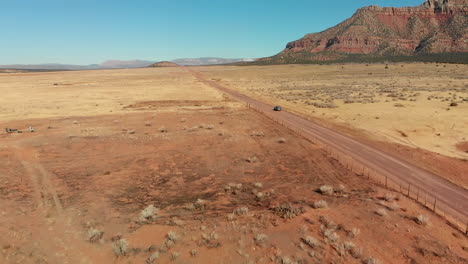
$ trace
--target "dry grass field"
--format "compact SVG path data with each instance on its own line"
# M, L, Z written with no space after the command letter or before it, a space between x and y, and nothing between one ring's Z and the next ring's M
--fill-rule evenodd
M468 158L468 82L468 65L434 64L413 63L415 64L391 64L387 66L382 64L330 65L299 65L236 67L207 67L198 69L212 78L254 96L262 98L274 104L282 105L290 110L352 128L361 129L369 135L377 139L423 149L442 154L451 157Z
M164 109L168 108L171 101L180 101L184 100L199 101L186 107L193 107L211 105L222 100L222 94L201 84L186 71L176 68L153 69L84 71L29 73L0 74L0 121L10 120L72 116L85 116L107 114L127 113L137 106L141 108L149 108L153 105L152 101L165 105ZM160 101L169 101L165 103Z
M34 73L0 73L0 127L23 129L23 133L0 133L0 263L227 263L281 263L466 263L468 259L468 241L466 236L426 208L399 194L387 190L350 171L341 165L322 148L298 136L262 115L228 98L194 78L190 72L180 68ZM302 79L294 80L292 71L280 73L290 67L304 78L317 66L275 66L270 68L262 67L217 67L195 68L234 87L263 96L257 89L257 84L274 88L271 99L283 96L282 102L289 107L296 105L278 91L279 86L297 85ZM332 109L301 108L302 99L297 102L297 110L305 109L328 118L346 107L376 106L378 110L379 103L342 104L336 100L339 107ZM439 113L461 114L466 105L461 104ZM414 109L416 103L407 99L405 109ZM374 101L386 96L375 93ZM372 119L370 114L362 113L363 118ZM462 124L466 117L461 116L457 122ZM330 77L336 69L330 68ZM27 131L31 125L35 132Z

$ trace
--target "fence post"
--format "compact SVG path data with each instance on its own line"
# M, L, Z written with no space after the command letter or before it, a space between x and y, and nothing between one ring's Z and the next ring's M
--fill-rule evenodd
M407 196L410 197L410 189L411 185L409 183L408 186Z
M437 198L434 198L433 212L434 211L435 213L437 201Z
M419 195L419 187L417 190L416 200L418 201Z

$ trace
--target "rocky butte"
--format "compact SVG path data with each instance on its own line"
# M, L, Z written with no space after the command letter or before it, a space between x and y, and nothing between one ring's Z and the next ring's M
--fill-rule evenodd
M298 40L288 43L285 49L280 54L262 60L276 60L286 58L292 59L296 58L310 60L330 60L339 59L354 54L363 54L381 56L411 56L421 54L448 53L463 53L468 52L468 0L428 0L419 6L398 8L390 7L370 6L359 9L352 17L337 25L322 32L309 34Z

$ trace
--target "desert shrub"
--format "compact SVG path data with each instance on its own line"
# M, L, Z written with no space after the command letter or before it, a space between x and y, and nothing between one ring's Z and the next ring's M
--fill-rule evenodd
M383 198L385 201L392 201L394 200L394 196L392 194L386 193Z
M378 260L372 257L370 257L366 259L362 262L365 264L378 264L382 263Z
M290 219L294 218L299 215L301 215L305 211L303 207L295 207L293 206L289 203L285 203L273 208L273 211L283 218L286 219Z
M326 229L323 233L324 237L329 241L331 242L335 242L338 241L339 237L339 235L332 229Z
M190 250L190 254L193 258L194 257L198 255L198 250L194 249Z
M157 214L159 210L158 208L154 207L154 205L149 205L141 211L139 216L138 221L140 223L147 223L152 221L156 219L157 218Z
M100 240L103 236L104 232L98 229L94 228L90 228L88 231L88 241L92 242L96 242Z
M255 194L257 200L262 200L264 198L265 194L262 192L257 192L256 195Z
M246 207L239 207L241 208L236 208L234 212L237 215L247 215L249 213L249 209Z
M337 190L336 191L340 193L344 193L346 189L346 188L343 184L339 184Z
M160 257L160 253L159 252L155 252L153 253L147 258L146 263L148 264L152 264Z
M206 201L202 199L196 199L198 200L194 203L194 207L197 209L204 209L206 206Z
M168 129L165 127L163 126L159 128L159 132L164 133L168 132Z
M262 188L263 186L263 184L259 182L255 182L257 183L254 183L254 187L257 188Z
M399 103L395 103L394 106L395 107L405 107L403 104Z
M302 241L309 246L313 248L317 247L319 245L319 241L315 238L311 236L308 236L301 238Z
M114 254L117 256L124 256L128 254L129 249L129 245L126 239L122 238L114 242L112 246Z
M255 243L258 245L263 245L267 242L268 238L269 237L265 234L257 234L254 238Z
M264 132L260 131L253 131L251 134L251 136L262 137L266 136L265 135Z
M352 228L349 232L348 234L349 236L355 238L353 237L357 237L360 233L361 232L359 228Z
M177 242L175 241L179 240L179 235L174 231L169 231L166 236L168 240L170 240L174 242Z
M429 217L426 215L417 215L419 216L415 217L415 222L421 225L425 226L429 224Z
M458 103L454 102L450 103L450 106L453 107L459 106L458 105Z
M348 251L353 249L355 248L355 244L353 242L349 241L345 241L343 245L345 250L349 250Z
M254 163L258 161L257 157L255 156L251 156L253 157L249 157L245 160L250 163Z
M386 216L387 214L387 210L383 209L384 208L380 208L376 210L375 213L380 216Z
M333 192L333 188L332 186L324 185L320 187L319 190L320 193L328 195L332 195L334 191Z
M388 204L387 208L392 211L396 211L400 209L400 207L394 200L392 203Z
M323 200L318 200L320 201L315 201L313 204L313 208L319 209L320 208L328 208L328 206L327 202Z
M215 128L215 126L211 124L209 124L205 126L206 129L211 130Z
M363 252L362 248L356 247L355 247L350 250L350 252L351 256L355 258L356 259L358 259L362 257Z
M180 256L180 253L178 252L172 252L171 255L171 260L174 261Z

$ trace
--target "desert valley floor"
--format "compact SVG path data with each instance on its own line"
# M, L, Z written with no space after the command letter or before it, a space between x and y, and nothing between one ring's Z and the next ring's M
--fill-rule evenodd
M443 218L403 195L390 191L341 165L322 148L202 82L193 75L194 70L210 79L254 97L273 103L359 138L431 171L462 187L468 187L468 88L466 80L467 65L424 64L372 65L299 65L238 67L228 66L172 68L26 73L0 73L0 127L20 129L24 133L0 133L0 263L327 263L466 263L468 259L468 239L463 232L447 224Z

